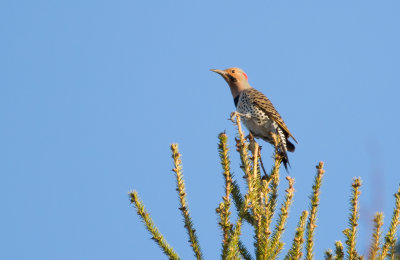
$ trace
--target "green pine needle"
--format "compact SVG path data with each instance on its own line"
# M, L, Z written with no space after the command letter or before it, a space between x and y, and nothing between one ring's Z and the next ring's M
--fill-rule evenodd
M137 213L141 218L145 225L147 229L151 234L153 239L162 250L169 258L169 259L173 259L175 260L180 259L176 252L174 250L168 243L164 238L155 225L149 214L144 207L144 206L141 200L140 200L136 191L133 191L129 193L131 199L131 203L136 207Z

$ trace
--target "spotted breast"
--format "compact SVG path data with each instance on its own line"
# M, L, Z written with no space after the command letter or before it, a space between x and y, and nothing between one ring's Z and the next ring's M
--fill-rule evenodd
M281 145L278 147L284 158L284 162L289 163L287 157L287 151L294 152L295 147L288 139L291 135L282 119L268 98L260 92L253 88L241 91L236 103L237 112L238 112L247 116L241 118L245 125L255 138L260 138L267 142L274 144L273 138L271 133L278 135L281 141Z

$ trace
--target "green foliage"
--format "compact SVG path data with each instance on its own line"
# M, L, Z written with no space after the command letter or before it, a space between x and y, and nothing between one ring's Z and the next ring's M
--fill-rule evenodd
M356 250L356 235L359 216L359 210L358 199L361 193L359 189L360 189L361 184L361 180L360 178L356 178L353 182L352 187L352 195L350 203L349 228L344 230L343 233L345 234L346 238L347 252L350 260L357 259L358 259L359 256Z
M314 237L314 233L316 226L316 218L317 208L319 204L319 191L322 183L322 179L323 175L325 172L323 169L323 164L321 161L317 167L316 165L317 171L318 169L317 174L315 177L314 183L312 187L313 191L311 196L310 197L311 201L310 210L310 214L307 225L306 234L307 232L306 247L306 255L305 260L309 260L313 259Z
M237 114L235 124L238 129L238 137L236 141L236 149L240 156L241 166L247 189L243 193L231 172L227 134L221 133L218 137L219 141L218 148L225 186L221 202L215 211L219 217L218 223L222 233L221 254L222 259L270 260L279 259L285 244L282 238L289 216L289 210L293 201L294 191L294 178L286 177L288 184L282 204L277 211L278 186L280 181L280 167L282 159L275 150L273 166L269 174L265 171L261 157L261 149L251 136L245 137L241 127L240 118ZM311 193L309 211L304 210L300 217L292 243L284 259L289 260L314 259L314 240L317 218L317 211L320 201L319 197L324 173L323 165L321 161L316 167L317 171ZM335 251L329 249L325 251L325 259L340 260L344 259L355 260L364 259L357 251L356 243L359 214L359 200L361 184L361 178L355 178L352 184L352 192L350 200L349 226L344 231L346 252L341 241L335 241ZM396 233L400 216L400 187L395 195L396 203L388 232L382 240L383 213L377 213L374 219L374 227L368 259L396 259ZM181 158L177 144L173 144L171 147L174 164L173 172L175 173L180 209L190 244L196 259L202 259L202 254L199 243L189 211L182 171ZM154 224L135 191L130 193L131 201L152 237L169 259L180 259L177 254L166 241ZM241 241L242 229L244 221L253 228L254 246L252 253ZM233 223L231 218L234 212L237 220ZM275 218L277 223L272 224ZM233 205L236 211L232 211ZM260 168L264 173L263 177Z
M190 245L192 248L197 259L202 259L202 254L192 221L187 204L186 200L186 196L185 185L183 179L182 169L181 162L181 156L178 150L178 144L172 144L171 147L172 153L172 157L174 161L174 167L173 172L175 172L176 176L177 189L179 197L180 206L179 210L181 211L184 218L184 227L186 228L189 238Z
M296 260L301 259L302 255L302 248L304 241L304 237L303 239L307 215L308 217L308 211L303 211L298 224L291 248L285 258L285 260Z
M343 245L341 241L336 241L335 244L335 251L336 255L334 259L336 260L340 260L344 259L344 249Z
M378 252L380 243L381 243L381 237L382 233L381 228L383 224L383 213L379 212L377 212L374 219L374 231L372 235L372 241L369 253L369 259L375 259Z
M149 232L152 234L152 238L169 258L170 259L180 259L176 252L173 249L167 242L154 224L154 223L149 214L144 207L144 206L141 200L140 200L136 191L132 191L134 192L130 192L131 203L136 207L138 215L140 216Z

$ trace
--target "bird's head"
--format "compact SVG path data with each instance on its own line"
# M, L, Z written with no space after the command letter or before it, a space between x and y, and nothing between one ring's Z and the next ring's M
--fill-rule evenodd
M234 98L239 95L240 92L246 89L250 88L250 86L248 82L248 78L245 72L239 68L230 68L223 70L215 69L211 69L211 71L215 72L222 76L223 77L230 87L232 94Z

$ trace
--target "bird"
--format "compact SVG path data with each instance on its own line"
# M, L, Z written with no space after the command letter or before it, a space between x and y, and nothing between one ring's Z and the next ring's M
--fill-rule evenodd
M251 87L249 83L247 74L240 68L233 67L224 70L214 69L210 70L222 76L229 86L234 102L236 109L236 113L240 115L245 126L255 138L263 140L273 145L282 159L285 169L288 170L289 160L287 152L295 152L295 145L289 141L290 136L296 143L298 143L294 136L291 133L282 118L268 98L261 92ZM279 142L276 142L275 136L279 136Z

